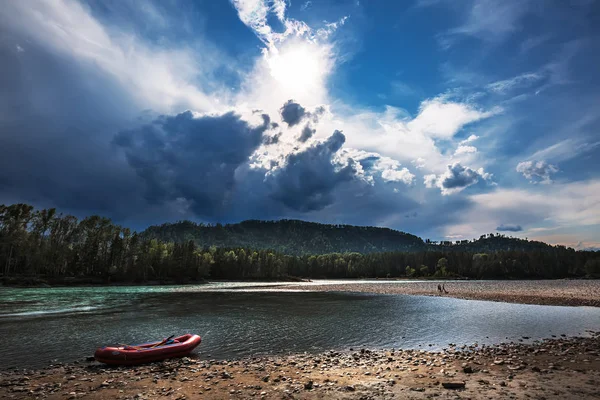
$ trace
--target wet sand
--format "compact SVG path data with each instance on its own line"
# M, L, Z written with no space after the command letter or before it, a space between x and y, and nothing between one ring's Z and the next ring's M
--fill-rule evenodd
M488 347L474 345L462 348L449 347L444 351L435 353L416 350L371 351L366 349L353 349L342 352L332 351L316 355L301 354L288 356L221 361L186 358L133 367L107 367L95 362L51 366L45 370L0 372L0 398L95 399L252 399L390 399L394 398L413 399L437 398L442 399L468 398L473 399L504 398L519 399L598 399L600 383L600 334L590 333L591 337L554 339L531 344L511 343Z
M352 283L330 284L298 285L291 285L286 287L294 289L318 291L356 292L386 294L400 294L457 297L456 298L544 305L575 306L589 306L600 307L600 280L535 280L531 281L419 281L411 282L383 281L379 283ZM447 292L440 294L437 289L438 284L443 284Z

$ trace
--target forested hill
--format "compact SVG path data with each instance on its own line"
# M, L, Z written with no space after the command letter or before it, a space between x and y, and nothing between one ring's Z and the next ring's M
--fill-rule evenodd
M140 234L112 223L109 219L94 215L80 220L74 216L58 214L55 209L36 210L28 204L15 204L8 206L0 205L0 284L58 284L155 281L164 283L195 281L206 279L287 279L291 277L326 278L441 277L465 277L478 279L600 277L600 252L582 251L494 234L482 235L479 239L437 243L409 234L384 228L330 225L288 220L274 222L248 221L237 224L209 226L185 222L152 227Z
M363 254L385 252L444 251L464 251L468 252L548 250L553 247L545 243L509 237L501 234L488 234L472 240L432 242L411 234L386 228L345 225L332 225L293 220L267 221L248 220L237 224L213 225L198 224L188 221L151 226L140 235L146 239L156 239L166 242L184 243L193 240L199 247L238 248L247 248L273 250L284 254L301 255L356 252Z
M188 221L152 226L142 232L141 237L182 243L191 240L201 247L215 246L221 248L240 248L267 249L291 255L339 253L354 252L363 253L424 250L425 242L418 236L386 228L365 227L346 225L332 225L293 220L266 221L248 220L237 224L217 225L196 224Z

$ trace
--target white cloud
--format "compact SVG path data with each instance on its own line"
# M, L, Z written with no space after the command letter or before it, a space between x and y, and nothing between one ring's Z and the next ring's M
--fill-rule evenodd
M524 177L528 179L532 183L540 183L547 184L552 183L551 175L559 171L555 165L549 164L544 161L533 161L527 161L521 162L516 166L516 171L522 173Z
M236 96L235 103L240 107L253 108L257 106L271 114L286 101L292 99L308 107L330 103L326 83L335 65L337 56L334 45L329 40L331 35L346 22L346 16L333 23L324 22L320 28L314 30L305 23L286 16L286 2L282 0L273 1L261 0L232 0L240 18L266 44L262 51L262 57L257 60L253 69L245 76L241 92ZM272 14L283 24L283 30L279 32L267 23Z
M563 162L574 158L580 155L591 151L600 146L600 141L588 142L584 136L579 138L570 138L562 140L554 144L537 151L528 158L533 159L538 159L551 160L554 162Z
M418 116L407 124L410 130L419 132L433 138L447 139L451 138L466 125L489 117L502 111L498 108L488 111L484 111L478 110L466 103L457 103L448 101L442 98L436 98L424 101L421 105Z
M411 173L407 168L402 168L401 170L395 169L387 169L382 172L382 179L389 182L401 182L407 185L412 184L415 178L415 175Z
M475 153L477 152L477 148L473 146L471 146L459 145L456 150L454 154L457 155L466 154Z
M474 134L471 134L468 138L460 142L461 145L463 145L474 141L478 139L480 137Z
M324 165L342 165L350 171L356 163L356 173L352 178L352 184L359 183L377 195L363 205L385 203L394 192L393 203L388 210L391 222L399 206L397 199L402 196L419 198L421 204L429 202L422 185L412 185L422 178L421 171L413 174L410 169L421 169L432 174L424 177L425 185L439 187L443 195L457 192L481 180L490 180L490 173L455 164L445 169L452 157L442 153L435 140L442 139L456 145L453 139L466 126L491 117L500 112L500 108L482 109L470 101L455 100L442 96L423 101L415 117L404 110L390 106L380 112L347 105L341 100L331 100L326 84L338 61L335 44L330 41L331 34L346 22L344 18L315 30L304 23L286 17L286 1L265 1L233 0L240 18L265 44L252 69L243 78L242 90L235 95L225 91L210 93L200 88L216 65L223 65L224 55L210 51L198 58L195 51L182 47L174 49L159 47L100 24L83 5L58 0L54 2L41 0L40 16L16 2L9 7L22 10L29 27L34 26L29 34L52 49L114 76L129 92L139 97L142 104L157 111L188 108L203 114L231 109L248 120L253 116L252 111L259 108L276 119L282 104L293 98L309 111L323 104L331 104L332 110L309 126L316 131L304 144L296 140L305 124L268 129L267 135L278 139L259 146L250 158L248 171L271 171L308 152L308 148L326 141L336 129L342 130L346 138L345 148L334 152ZM470 154L475 147L466 144L478 139L477 135L472 134L460 143L457 154ZM277 33L267 22L276 17L283 25L283 31ZM359 164L367 157L374 157L371 167ZM300 180L301 173L289 175ZM315 174L322 164L316 162ZM332 177L340 172L333 169ZM415 205L404 199L405 204Z
M408 163L418 158L430 168L444 162L444 159L436 147L433 139L419 132L411 131L406 124L411 120L407 112L393 107L387 107L384 112L378 112L352 107L337 103L329 118L324 118L320 125L325 132L340 128L346 136L348 147L374 152L397 160L403 163Z
M498 81L491 83L486 86L487 89L498 94L504 94L511 90L521 87L525 87L529 86L538 81L539 81L545 77L538 73L526 73L504 80Z
M273 10L281 22L284 22L285 2L279 0L275 0L272 8L267 1L259 0L231 0L233 5L237 9L240 20L254 31L260 39L268 43L274 42L272 29L267 22L267 15Z
M413 185L416 176L410 172L407 167L401 167L401 163L396 160L374 152L368 152L361 150L350 148L342 150L341 158L345 160L351 159L357 162L357 175L370 184L375 184L376 178L380 177L383 182L402 183L406 185Z
M210 76L212 72L220 63L218 51L207 44L203 47L202 60L197 60L196 51L186 48L167 49L150 45L129 34L115 29L107 29L93 17L87 8L76 2L61 0L41 0L36 2L34 7L28 2L15 1L4 4L0 11L0 21L26 36L28 40L33 40L56 52L82 62L90 63L90 68L96 68L111 75L125 87L138 99L141 107L165 112L190 108L205 111L218 110L221 106L218 99L201 91L194 83L198 78Z
M574 229L573 237L562 237L558 234L552 238L551 243L567 243L580 240L590 232L590 238L598 238L592 233L599 231L595 227L600 225L600 179L581 182L567 183L558 183L551 186L533 186L528 189L498 189L493 192L468 196L473 206L461 216L462 223L445 227L447 232L457 232L469 237L473 237L482 232L492 232L500 225L506 221L516 221L525 229L518 234L522 237L536 238L539 240L550 239L545 233L549 231L559 231L570 232Z
M334 129L342 129L347 139L347 146L372 151L392 158L404 163L412 163L418 169L422 169L440 174L444 172L447 164L451 162L452 158L442 154L436 143L436 139L450 140L468 124L489 118L501 111L498 107L490 110L480 110L469 104L449 100L444 96L423 101L416 117L411 117L409 113L404 110L389 106L382 112L376 112L369 110L362 110L342 105L337 103L333 114L330 119L324 119L322 126L326 127L325 132ZM477 135L471 135L468 141L476 140Z
M535 152L530 158L535 159L551 159L559 161L563 161L571 158L575 154L576 144L576 140L568 138Z
M471 4L466 20L462 25L452 29L447 33L450 35L464 35L476 37L485 40L495 42L503 40L519 29L521 19L528 13L530 3L528 0L499 2L494 0L473 0Z
M442 195L448 195L460 192L466 188L477 183L481 180L491 180L492 175L486 172L481 168L474 170L468 167L464 167L459 163L453 163L455 164L448 165L446 171L442 174L438 176L434 174L429 174L424 177L424 183L427 188L431 188L438 187L441 191Z
M238 12L239 19L254 31L259 38L265 43L270 50L291 37L302 37L309 41L314 41L327 39L337 28L345 23L348 17L343 17L338 21L330 23L325 23L323 27L315 30L309 27L305 22L286 17L286 10L287 4L285 0L230 0ZM268 16L272 12L283 25L285 29L281 32L275 32L268 22Z
M99 68L110 74L140 100L140 106L159 112L177 112L187 108L202 113L234 109L245 115L257 107L271 115L276 115L282 104L292 99L311 109L319 105L332 103L325 83L335 67L336 53L335 46L328 41L329 36L346 21L345 17L334 23L327 23L319 29L311 29L306 23L286 17L286 1L232 0L241 20L247 25L265 42L262 57L258 57L254 68L244 77L241 91L235 95L226 90L207 92L199 88L198 82L203 83L212 80L207 78L216 67L227 62L219 52L206 51L199 60L195 51L184 47L172 49L152 45L115 28L108 29L93 17L85 6L61 0L53 1L41 0L37 8L29 8L18 2L11 3L9 8L24 19L13 23L40 42L56 51L78 60L90 62L91 68ZM314 126L316 139L323 138L336 129L343 129L349 147L376 151L382 156L405 163L417 160L416 167L440 173L449 160L439 152L434 139L450 139L466 125L487 118L497 113L499 109L479 110L471 104L451 101L443 96L423 101L416 117L412 118L402 110L390 107L383 113L362 110L346 106L341 102L335 103L337 113L329 115ZM393 168L384 174L386 179L409 183L414 181L414 175L406 168ZM285 26L283 32L275 32L267 22L271 14ZM291 139L286 145L291 149L295 145Z
M420 157L415 160L412 160L411 162L417 169L421 169L425 167L425 159L424 159Z

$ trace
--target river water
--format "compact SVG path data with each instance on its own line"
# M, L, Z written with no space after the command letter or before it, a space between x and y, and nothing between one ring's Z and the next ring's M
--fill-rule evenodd
M527 305L421 296L356 294L283 290L277 284L235 283L218 283L198 286L161 286L54 288L17 289L0 287L0 368L29 368L46 366L52 362L68 362L92 355L97 346L120 343L138 343L189 332L200 334L204 340L195 353L202 358L235 358L247 356L357 348L403 348L440 349L450 344L488 344L520 340L524 336L530 337L526 341L562 335L586 335L591 330L600 330L600 309L589 307L566 307Z

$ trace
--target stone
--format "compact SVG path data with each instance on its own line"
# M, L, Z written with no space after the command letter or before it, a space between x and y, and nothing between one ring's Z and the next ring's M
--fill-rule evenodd
M227 372L228 371L224 371L221 373L221 377L224 379L232 379L232 375Z
M442 386L447 389L464 389L466 384L465 382L454 381L452 382L442 382Z

